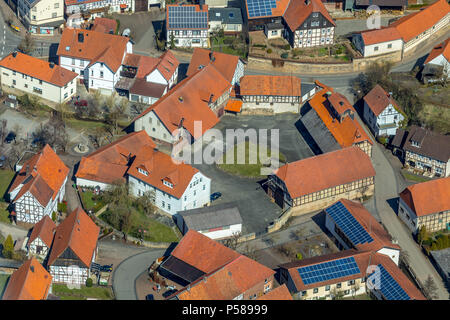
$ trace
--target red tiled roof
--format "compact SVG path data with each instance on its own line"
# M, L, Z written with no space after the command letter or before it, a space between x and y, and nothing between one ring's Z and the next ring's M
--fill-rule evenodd
M193 75L196 71L198 71L200 66L206 66L210 64L214 65L217 70L231 83L237 67L239 61L239 57L234 55L227 54L219 52L214 52L210 50L201 48L195 48L187 71L186 75L189 76Z
M174 250L172 251L171 255L179 259L205 273L210 273L238 258L240 254L233 250L225 246L194 230L189 230L180 241Z
M437 57L442 54L447 61L448 62L450 62L450 38L447 39L447 40L442 43L439 44L433 48L433 49L427 57L427 58L424 63L425 64L429 63L430 62Z
M94 252L97 246L97 240L99 235L100 229L84 211L84 210L79 207L70 213L64 221L57 226L54 238L53 246L51 249L47 265L50 266L64 253L66 249L70 248L71 250L88 269L91 264Z
M246 75L241 78L240 83L240 95L243 96L261 95L276 96L301 96L301 79L297 77L293 76L283 76L261 75Z
M11 53L5 57L0 61L0 66L29 76L57 86L62 87L77 77L77 73L71 71L54 64L52 68L50 63L28 55L19 52L15 52L16 56L14 58L14 53Z
M366 141L371 144L374 144L356 119L353 120L351 117L347 116L341 121L335 118L327 106L328 102L328 92L333 93L333 89L320 83L321 82L316 81L317 85L323 88L323 89L315 94L314 97L309 100L309 105L313 108L331 133L342 148L348 147L360 142ZM340 99L347 100L341 94ZM348 101L345 104L351 105Z
M128 37L81 29L66 28L63 32L58 48L57 55L89 60L91 65L97 62L105 63L113 72L116 72L121 65L123 59L126 52L127 45L129 41ZM79 34L83 34L84 39L83 42L79 42Z
M385 42L401 39L401 36L397 29L393 27L383 27L379 29L372 29L363 31L360 33L362 38L365 45L370 45Z
M39 222L34 225L33 229L28 241L28 246L37 238L39 237L47 246L49 248L51 247L53 240L54 233L56 226L56 225L51 218L47 215L45 215Z
M241 111L243 103L242 100L238 100L230 99L227 103L224 110L226 111L235 112L239 113Z
M159 59L159 63L157 64L157 68L165 79L169 81L171 77L172 77L179 65L179 61L176 58L171 50L167 50L166 52L161 55Z
M274 172L285 184L288 191L292 199L305 195L329 188L345 184L362 179L375 176L375 171L373 167L369 156L358 147L354 146L308 158L287 164L281 167Z
M220 121L208 105L209 99L214 102L228 90L231 88L231 85L214 66L208 65L196 73L180 82L154 104L147 109L132 121L133 122L150 112L153 111L168 130L172 133L177 130L183 118L183 127L196 139L202 135ZM202 132L194 132L194 121L202 121Z
M245 1L247 16L249 20L253 19L257 19L267 17L280 17L285 13L287 6L288 8L289 2L292 0L277 0L276 3L276 7L274 8L272 8L272 14L268 16L261 16L253 17L253 18L249 16L247 1L249 0L245 0Z
M93 31L101 32L105 33L109 33L112 31L113 35L115 33L117 25L117 21L113 19L106 18L100 17L96 17L94 21L94 23L91 29Z
M417 36L429 29L447 15L450 11L450 6L446 0L437 0L432 4L428 6L417 12L413 13L401 18L390 24L390 27L395 27L401 36L404 42L408 42Z
M371 110L377 116L383 112L389 104L392 104L397 110L401 110L398 104L381 86L377 84L363 99Z
M338 200L345 206L350 213L369 234L370 234L374 241L368 243L360 244L356 245L356 248L361 251L377 251L381 249L386 247L400 250L400 247L392 242L391 236L383 227L373 216L361 203L344 199Z
M264 283L265 279L268 279L276 273L274 271L255 261L242 255L211 274L202 277L189 285L189 290L185 286L176 296L181 300L231 300L236 297L259 284Z
M3 300L41 300L46 299L51 287L52 281L52 276L45 269L34 257L25 262L21 267L14 272L10 278L6 289L3 295Z
M119 180L125 181L125 174L129 167L129 157L135 156L144 146L155 148L155 144L145 131L137 131L122 137L110 144L102 147L98 149L86 157L82 157L77 171L75 175L76 177L93 181L97 181L110 184Z
M193 177L198 171L198 170L188 164L182 163L176 164L170 156L160 151L155 151L152 146L146 146L140 149L127 173L173 196L179 199L185 191ZM173 184L172 188L163 183L164 179ZM147 176L139 172L138 167L149 173Z
M50 199L54 199L58 193L68 174L69 170L48 144L40 152L32 157L22 165L23 166L16 176L8 192L9 194L21 184L24 184L18 194L15 198L14 201L18 199L28 191L45 207ZM27 167L29 171L27 176Z
M292 32L298 29L310 15L314 12L321 13L323 17L327 20L335 27L335 23L322 2L323 1L317 0L310 0L307 5L305 0L291 0L283 16L286 23Z
M289 291L286 285L284 284L270 291L257 299L258 300L293 300L292 296Z
M450 177L445 178L441 178L412 185L406 188L400 193L400 197L418 217L440 212L450 210Z

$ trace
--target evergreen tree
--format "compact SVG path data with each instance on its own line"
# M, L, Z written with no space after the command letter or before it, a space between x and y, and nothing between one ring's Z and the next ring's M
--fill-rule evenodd
M6 239L3 244L3 248L2 253L3 257L8 259L12 259L14 254L14 243L11 235L8 235Z

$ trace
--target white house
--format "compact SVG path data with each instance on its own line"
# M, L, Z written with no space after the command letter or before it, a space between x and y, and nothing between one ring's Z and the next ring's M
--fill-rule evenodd
M167 15L166 19L167 41L168 45L171 45L172 41L176 47L209 47L208 5L168 5L166 9Z
M424 63L424 67L422 71L422 78L427 80L423 82L433 82L440 79L445 78L450 78L450 38L445 41L435 46L428 56Z
M332 235L336 242L337 246L345 250L352 249L363 251L373 251L387 256L397 265L399 264L400 252L400 247L392 242L390 235L387 232L373 217L364 207L361 203L345 199L342 199L332 205L324 209L325 215L325 227Z
M122 67L122 63L127 53L132 53L132 43L128 37L81 29L70 29L68 28L64 30L61 38L57 53L59 57L59 65L78 74L78 79L90 89L94 89L98 90L102 93L109 94L114 90L116 84L119 80Z
M64 0L17 0L17 13L19 18L30 33L40 35L53 35L60 26L64 24Z
M390 136L395 135L400 124L405 118L397 102L393 98L391 93L387 93L380 85L376 85L363 99L364 103L364 119L375 136Z
M42 262L47 256L49 252L53 242L54 233L57 226L47 214L46 216L33 226L32 232L28 240L27 244L28 252L28 256L34 256L38 258Z
M68 100L76 94L76 80L77 74L52 63L46 62L37 58L15 51L5 57L0 61L1 83L2 87L12 88L19 90L25 93L49 100L56 103L61 103Z
M375 56L378 55L401 51L403 50L403 41L400 34L395 27L391 27L378 29L369 30L354 34L352 38L352 42L360 53L365 57Z
M156 207L172 215L180 211L198 208L202 207L210 203L211 179L206 176L196 169L189 165L184 163L177 164L169 155L155 150L150 146L142 149L136 157L127 173L130 193L135 196L141 196L147 193L151 196Z
M242 230L242 219L238 207L233 203L226 203L217 205L183 211L178 212L176 216L177 226L183 235L187 233L191 229L201 233L206 236L212 239L222 239L241 234Z
M90 11L93 13L92 16L94 18L98 16L102 16L108 13L116 13L135 12L135 0L93 0L95 1L87 0L83 0L79 1L75 0L65 0L65 13L68 15Z
M62 283L74 285L85 285L87 279L91 274L90 269L91 263L96 261L98 250L97 245L97 241L100 234L100 229L84 211L79 207L67 216L63 222L59 224L55 230L54 240L47 260L46 266L53 278L53 283Z
M45 215L50 215L57 210L57 204L62 201L65 193L65 185L67 181L69 170L49 145L46 145L39 153L27 160L17 174L13 182L8 191L9 199L14 208L11 215L15 215L17 221L35 224L41 220Z
M240 8L210 8L208 13L209 27L209 32L220 30L223 30L227 34L238 33L242 32L242 27L243 23L242 16Z

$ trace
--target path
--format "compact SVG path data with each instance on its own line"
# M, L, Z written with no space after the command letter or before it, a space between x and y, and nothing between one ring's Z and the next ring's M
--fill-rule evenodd
M11 224L7 224L2 222L0 222L0 232L5 238L9 235L11 235L14 241L18 240L26 237L28 233L28 230L15 226Z

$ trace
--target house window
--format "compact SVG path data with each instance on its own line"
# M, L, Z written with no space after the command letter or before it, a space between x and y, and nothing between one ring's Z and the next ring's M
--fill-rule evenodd
M76 69L72 68L72 72L75 72L75 70Z
M311 15L314 17L318 17L318 12L315 12Z
M318 288L314 288L313 291L314 294L318 293Z
M338 289L341 288L341 283L337 283L339 284L336 284L336 286Z
M56 18L57 17L57 13L55 12L52 13L52 18Z
M24 87L27 88L28 88L28 84L24 84Z
M13 80L13 85L16 85L16 80Z
M94 76L94 70L91 70L91 76Z
M100 78L103 78L104 76L104 72L102 71L100 71Z
M276 30L272 30L271 33L271 35L277 35L278 33L278 31Z
M349 290L345 290L344 293L346 295L347 295L351 292Z
M388 44L387 47L389 49L393 48L392 47L392 44Z
M302 291L301 294L302 296L306 296L307 295L307 291Z
M39 84L42 85L42 80L39 80Z
M42 94L42 89L35 87L33 87L33 92L40 94Z
M171 208L171 205L169 203L168 205L168 209L170 212Z
M318 27L319 25L319 21L315 21L311 22L311 27Z
M192 39L192 43L197 44L201 43L200 42L200 39Z
M34 14L32 17L32 20L36 20L36 16Z
M330 291L330 285L328 285L325 287L325 291Z
M80 60L80 67L84 67L84 61Z
M59 8L59 3L54 3L54 7L55 9Z
M186 201L187 200L187 196L185 195L184 197L184 201Z
M75 65L75 59L73 57L72 61L72 65Z
M15 75L16 75L16 71L13 71L12 74Z
M377 46L375 46L374 49L374 51L378 51L379 47Z
M162 201L162 207L165 208L165 201Z
M64 95L64 99L66 99L68 97L68 93L65 93Z
M204 184L203 186L203 190L205 190L206 186Z
M352 280L348 281L348 283L349 287L350 285L354 285L355 284L355 280Z

